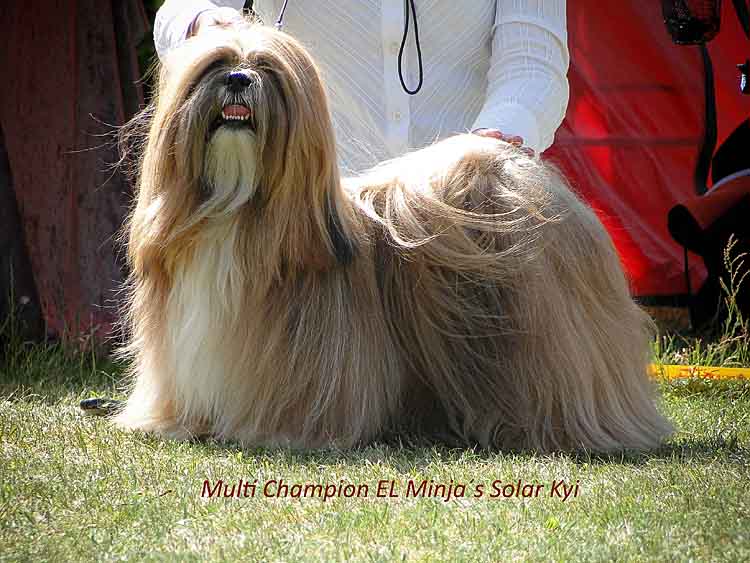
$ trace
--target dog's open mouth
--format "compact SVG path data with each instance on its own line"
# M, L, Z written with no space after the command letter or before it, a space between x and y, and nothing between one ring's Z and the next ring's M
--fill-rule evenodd
M226 121L232 121L247 122L250 120L252 113L250 109L243 105L234 104L225 106L222 111L222 118Z
M246 127L255 132L255 127L252 110L247 106L240 104L228 104L223 107L220 115L216 119L211 128L212 132L222 126L228 126L238 128L242 128Z

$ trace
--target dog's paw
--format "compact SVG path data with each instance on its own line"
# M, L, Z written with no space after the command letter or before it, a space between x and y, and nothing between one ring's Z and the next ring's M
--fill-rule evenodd
M115 424L122 429L133 430L156 435L173 440L184 441L190 441L195 440L210 434L210 430L207 425L201 424L185 424L174 418L158 418L140 413L129 412L127 409L114 418Z

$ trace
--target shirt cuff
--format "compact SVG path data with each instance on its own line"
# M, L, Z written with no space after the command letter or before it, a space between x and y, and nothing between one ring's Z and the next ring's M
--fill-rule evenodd
M504 135L519 136L523 138L524 144L539 154L550 145L544 146L541 137L538 122L534 114L522 105L517 103L507 102L484 108L475 121L471 129L486 128L499 129Z

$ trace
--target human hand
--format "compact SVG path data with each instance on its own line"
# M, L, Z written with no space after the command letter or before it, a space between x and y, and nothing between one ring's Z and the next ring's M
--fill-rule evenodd
M529 156L533 157L535 153L531 148L523 146L523 138L519 136L505 134L496 129L488 128L479 128L472 131L472 133L477 135L494 138L511 144L518 147Z
M240 12L230 7L221 7L204 11L199 14L193 22L189 30L188 37L190 37L212 29L228 27L236 23L245 21Z

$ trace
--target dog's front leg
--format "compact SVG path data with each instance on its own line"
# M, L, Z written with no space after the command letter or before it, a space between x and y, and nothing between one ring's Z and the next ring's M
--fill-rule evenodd
M122 411L115 416L115 423L122 428L152 433L176 440L192 440L210 433L209 425L203 421L191 420L185 420L178 415L175 393L173 386L148 372L137 373L133 390Z

